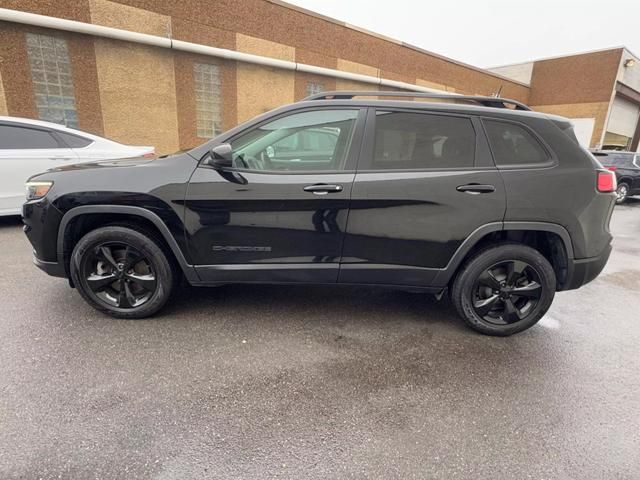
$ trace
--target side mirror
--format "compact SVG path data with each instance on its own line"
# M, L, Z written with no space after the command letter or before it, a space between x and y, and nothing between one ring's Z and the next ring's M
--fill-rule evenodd
M207 161L207 164L217 169L231 168L233 165L233 160L232 149L231 145L227 143L223 143L212 148L210 152L210 157Z

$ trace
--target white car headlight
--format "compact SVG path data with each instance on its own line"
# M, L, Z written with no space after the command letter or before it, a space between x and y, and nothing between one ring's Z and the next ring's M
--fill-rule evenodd
M49 191L53 185L53 181L35 181L31 182L25 182L26 191L26 195L27 201L35 200L43 198Z

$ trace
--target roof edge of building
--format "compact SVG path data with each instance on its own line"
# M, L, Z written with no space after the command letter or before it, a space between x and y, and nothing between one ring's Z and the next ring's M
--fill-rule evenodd
M604 52L618 50L625 50L634 55L626 46L622 45L607 47L603 48L590 50L571 53L538 58L532 59L531 60L504 64L487 67L488 70L494 69L514 66L521 65L543 61L552 60L558 59Z
M337 25L372 36L373 37L434 57L493 77L511 82L528 88L530 85L496 73L484 68L475 66L422 48L367 29L350 24L296 5L280 0L266 0L267 2L305 14Z

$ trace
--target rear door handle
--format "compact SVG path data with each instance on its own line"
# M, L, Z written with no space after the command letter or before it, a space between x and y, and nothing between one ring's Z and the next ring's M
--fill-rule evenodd
M471 194L475 194L490 193L495 192L495 188L493 185L471 184L461 185L456 188L457 191Z
M341 185L316 184L310 185L303 187L304 192L310 192L316 195L325 195L329 193L335 193L340 192L344 189Z

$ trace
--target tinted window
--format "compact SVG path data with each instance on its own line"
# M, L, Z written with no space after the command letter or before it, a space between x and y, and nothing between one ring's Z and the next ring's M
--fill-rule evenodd
M241 135L232 141L234 160L234 166L241 169L279 171L326 171L343 169L347 156L358 112L357 110L319 110L293 114L265 124Z
M490 141L493 154L497 166L536 164L548 162L549 158L547 153L540 143L524 128L518 125L504 122L488 120L484 120L484 124Z
M61 137L65 144L71 148L81 148L87 146L93 142L92 140L82 137L75 135L62 132L56 131L56 134Z
M613 156L612 154L613 160L613 164L617 166L624 167L628 167L632 166L633 159L633 155L627 154L614 154Z
M39 149L60 148L54 137L46 131L21 127L4 125L0 125L0 149Z
M475 154L475 133L471 121L466 118L415 113L387 112L378 112L376 117L375 136L375 148L372 169L398 169L463 168L473 167Z

